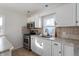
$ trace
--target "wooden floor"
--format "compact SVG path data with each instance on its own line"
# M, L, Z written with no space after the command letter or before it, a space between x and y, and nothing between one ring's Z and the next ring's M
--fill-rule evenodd
M39 56L31 51L26 50L28 49L21 48L19 49L18 49L12 52L12 55L15 56Z

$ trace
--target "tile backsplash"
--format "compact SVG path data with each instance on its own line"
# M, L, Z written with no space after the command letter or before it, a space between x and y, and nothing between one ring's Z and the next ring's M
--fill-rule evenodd
M70 27L57 27L56 30L56 36L59 37L66 37L74 39L79 39L79 26L72 26Z
M32 31L36 33L36 34L40 34L42 32L42 28L36 28L32 29L34 28L27 29L27 27L25 26L23 27L22 28L22 33L24 34L28 34Z

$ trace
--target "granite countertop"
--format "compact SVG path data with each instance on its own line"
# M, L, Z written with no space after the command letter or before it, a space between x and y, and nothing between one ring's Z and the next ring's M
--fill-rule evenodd
M62 44L75 47L79 48L79 40L67 38L58 38L58 37L46 38L38 35L34 35L32 36L38 37L49 40L61 43Z
M3 36L1 37L0 38L0 53L5 51L8 50L13 47L11 43L6 39L7 38Z

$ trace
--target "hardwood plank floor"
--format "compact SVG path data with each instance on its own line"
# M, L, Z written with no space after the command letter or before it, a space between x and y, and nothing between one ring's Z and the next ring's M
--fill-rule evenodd
M12 52L12 55L15 56L39 56L31 51L26 50L28 49L21 48L19 49L18 49Z

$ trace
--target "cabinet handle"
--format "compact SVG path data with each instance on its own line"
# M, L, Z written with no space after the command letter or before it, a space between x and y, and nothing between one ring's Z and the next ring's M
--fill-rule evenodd
M61 51L58 52L61 54Z
M39 45L42 46L42 44Z
M55 43L54 43L54 45L59 45Z
M40 46L43 46L43 43L41 42Z
M78 21L75 22L78 23Z

